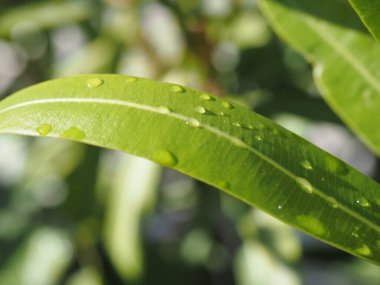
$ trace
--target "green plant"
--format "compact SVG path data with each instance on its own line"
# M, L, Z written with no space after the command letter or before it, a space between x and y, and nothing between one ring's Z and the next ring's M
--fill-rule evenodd
M378 184L346 163L324 151L268 119L251 111L238 103L186 87L130 76L103 74L90 74L52 80L24 89L1 101L0 106L0 133L61 138L115 150L123 151L150 159L164 166L177 170L224 191L248 204L261 209L281 220L319 239L376 264L380 264L380 189ZM315 0L260 0L261 10L278 34L298 50L313 64L315 81L326 101L340 118L376 153L380 154L380 133L374 122L378 116L380 85L380 46L363 27L351 7L343 1ZM353 5L377 39L380 27L376 14L379 5L351 0ZM75 17L87 17L85 9L79 13ZM3 24L0 33L7 34L7 25ZM47 21L41 21L43 25L53 25ZM111 45L112 50L118 49Z

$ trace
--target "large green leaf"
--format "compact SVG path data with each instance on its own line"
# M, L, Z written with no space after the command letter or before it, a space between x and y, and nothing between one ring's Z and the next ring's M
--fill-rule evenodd
M351 127L373 151L380 155L380 130L374 122L380 119L380 46L365 29L349 4L342 1L318 0L260 0L262 10L278 34L294 47L304 54L307 59L314 64L314 77L321 92L327 102L342 119L345 123Z
M380 264L380 226L378 222L380 215L380 188L376 183L336 158L267 119L242 107L198 91L175 85L119 75L84 75L42 83L23 90L0 102L0 133L8 133L38 136L46 136L69 139L103 147L124 151L147 158L195 177L271 214L284 221L318 238L363 258Z
M355 9L361 18L373 35L379 42L380 40L380 3L379 1L369 0L349 0L351 4Z

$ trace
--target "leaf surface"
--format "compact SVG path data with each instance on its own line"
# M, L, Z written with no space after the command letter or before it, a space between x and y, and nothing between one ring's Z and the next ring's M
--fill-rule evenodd
M239 199L266 211L279 219L320 239L358 256L380 264L380 247L376 246L380 238L379 218L380 214L380 188L376 183L343 162L269 120L243 107L198 91L180 86L143 79L118 75L81 75L42 83L20 91L0 102L0 133L5 133L62 138L126 152L144 157L180 171L223 190Z
M367 0L349 0L349 1L367 27L375 38L380 42L380 3L379 1Z
M12 33L23 31L23 32L28 33L28 31L36 29L54 28L66 24L70 24L77 21L82 21L88 18L93 13L91 7L92 3L86 0L79 0L80 1L46 3L45 2L29 4L17 8L13 8L9 10L1 11L0 18L0 37L8 37Z
M324 98L330 106L349 127L376 153L380 155L380 130L374 122L380 120L380 47L362 25L357 16L348 4L342 1L316 0L260 0L261 9L277 33L282 37L292 46L301 52L314 66L314 75L316 83Z

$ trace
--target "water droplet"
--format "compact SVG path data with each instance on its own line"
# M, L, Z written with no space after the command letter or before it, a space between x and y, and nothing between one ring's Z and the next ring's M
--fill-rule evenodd
M185 88L179 85L174 85L171 87L171 91L175 93L181 93L185 92Z
M359 227L356 226L354 229L354 230L351 234L353 237L358 238L359 238L359 233L358 235Z
M60 136L63 138L74 140L81 140L85 138L86 136L84 132L78 128L76 127L72 127L68 129Z
M227 109L233 109L234 107L231 103L227 101L224 101L221 103L222 107L223 107Z
M174 154L169 151L165 149L159 149L154 152L152 159L160 164L161 164L164 166L171 167L175 166L178 162L178 160Z
M326 169L330 172L336 174L334 173L342 174L346 173L348 170L344 163L335 158L326 158L325 163Z
M254 136L257 141L262 141L263 139L264 138L260 135L256 135Z
M360 197L356 199L355 202L357 204L360 206L365 207L369 207L370 205L369 201L364 197Z
M232 125L236 127L242 127L242 125L238 122L233 122Z
M283 206L283 204L282 206L281 204L277 206L278 210L282 210Z
M257 126L258 129L264 129L265 127L265 125L261 123L260 122Z
M202 93L200 96L200 99L205 101L209 101L213 99L210 95L206 93Z
M327 232L324 226L318 219L311 216L303 215L299 215L301 216L297 216L296 220L297 222L300 227L305 229L318 236L324 236L326 233Z
M39 126L36 130L41 136L45 136L51 132L52 128L53 127L49 124L43 124Z
M191 126L194 127L200 127L200 122L198 120L194 119L190 119L186 121L186 124Z
M233 144L234 144L239 147L246 148L248 147L246 143L240 139L238 138L232 137L234 138L231 138Z
M354 250L355 252L356 253L363 256L370 256L372 253L371 249L365 244L362 244L361 247L358 248Z
M312 170L313 168L311 164L308 160L304 160L300 163L302 167L308 170Z
M248 124L247 127L249 130L253 130L254 128L255 127L251 124Z
M365 105L369 108L373 107L374 103L374 99L375 95L371 90L366 90L363 94L363 98Z
M298 177L295 179L297 184L301 189L310 194L313 193L313 188L309 181L304 178L300 177Z
M223 116L227 115L223 112L218 112L218 115Z
M202 106L197 106L195 109L196 112L200 114L206 114L207 112L207 110Z
M88 79L86 83L87 87L90 88L96 88L102 85L105 82L102 79L98 78L91 78L93 79Z
M227 181L221 181L218 183L218 187L222 189L229 190L231 187L230 183Z
M126 79L126 83L132 83L137 81L137 78L132 76L128 76Z
M337 208L338 206L338 204L335 198L331 197L329 197L326 199L329 205L333 208Z
M171 109L169 107L165 106L159 106L158 108L160 113L165 114L167 114L171 112Z

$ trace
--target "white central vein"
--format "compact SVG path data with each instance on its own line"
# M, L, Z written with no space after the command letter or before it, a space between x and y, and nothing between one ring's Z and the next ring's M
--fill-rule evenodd
M378 78L373 74L369 70L367 66L362 62L349 50L344 45L340 44L339 39L333 37L329 34L329 30L324 27L321 22L319 25L315 20L310 19L306 16L304 16L307 25L324 41L342 58L346 61L360 74L362 78L370 84L376 91L380 93L380 82Z
M25 102L13 105L0 110L0 114L7 112L11 110L33 105L45 104L68 103L80 103L103 104L121 106L137 109L160 114L180 120L184 122L190 122L195 118L188 117L184 115L172 112L168 113L160 108L137 103L114 99L88 98L53 98L49 99L42 99ZM209 131L214 134L227 140L238 147L246 149L294 180L299 177L282 166L272 159L241 140L217 128L204 124L200 123L199 127ZM380 232L380 227L364 217L348 208L337 201L338 208L377 231ZM330 196L313 186L313 192L328 203ZM26 134L30 135L31 133L27 132Z

